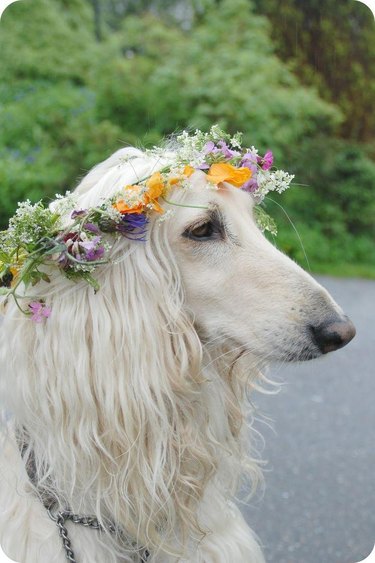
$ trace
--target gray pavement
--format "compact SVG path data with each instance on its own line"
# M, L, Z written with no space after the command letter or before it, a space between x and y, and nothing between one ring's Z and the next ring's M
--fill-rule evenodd
M255 423L266 441L261 457L268 461L265 477L266 485L263 498L252 499L248 506L241 507L250 526L257 532L264 547L267 563L356 563L369 555L375 542L375 282L360 280L337 280L320 276L319 281L325 286L356 325L358 335L347 347L315 361L275 368L271 372L274 379L284 382L279 395L267 396L256 393L253 397L258 411L272 419L273 430L261 422Z

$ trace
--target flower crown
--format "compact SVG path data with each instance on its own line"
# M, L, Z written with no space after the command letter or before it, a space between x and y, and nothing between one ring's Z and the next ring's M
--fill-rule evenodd
M41 202L32 205L29 201L19 203L16 213L10 220L8 229L0 233L0 290L2 295L13 297L18 307L36 322L40 322L52 313L43 300L34 300L24 309L19 303L19 299L27 296L16 293L21 283L26 288L42 281L49 283L50 279L43 266L54 266L65 276L73 281L86 280L97 292L99 285L93 274L97 267L108 262L109 252L118 236L144 242L150 214L157 213L162 221L172 213L163 209L162 202L182 206L168 199L170 191L177 187L188 190L190 184L187 179L198 169L206 174L207 186L218 190L223 181L252 194L257 204L261 203L268 192L275 191L280 193L288 188L294 176L283 171L273 169L273 156L271 150L261 157L255 148L241 148L242 133L231 136L215 125L208 133L197 130L192 134L185 131L175 139L173 163L131 185L126 185L115 195L105 200L97 207L86 209L78 209L74 195L58 196L53 206L47 207ZM257 205L255 215L260 229L276 234L275 222ZM151 156L165 156L165 150L155 147L145 153ZM104 237L108 232L112 237ZM66 216L70 221L67 227Z

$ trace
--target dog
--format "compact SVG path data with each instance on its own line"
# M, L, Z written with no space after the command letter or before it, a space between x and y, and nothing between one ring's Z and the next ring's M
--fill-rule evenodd
M20 563L64 563L71 549L71 560L80 563L150 562L155 563L264 563L260 545L233 500L239 481L245 476L254 488L262 475L251 447L251 430L246 423L248 396L268 363L310 360L347 344L356 333L352 324L325 289L263 236L254 219L254 197L224 182L219 189L208 189L205 172L196 169L188 180L188 190L171 190L163 220L155 212L147 225L147 236L143 241L116 240L111 252L111 262L98 268L99 292L85 284L52 274L50 283L44 282L43 293L53 312L47 322L34 324L9 301L4 307L1 342L1 398L4 414L0 493L0 538L4 552ZM74 191L81 209L96 207L124 184L132 184L162 168L171 158L170 150L156 157L132 148L123 148L89 172ZM93 518L95 530L64 519L64 511ZM48 513L47 504L52 498L54 509Z

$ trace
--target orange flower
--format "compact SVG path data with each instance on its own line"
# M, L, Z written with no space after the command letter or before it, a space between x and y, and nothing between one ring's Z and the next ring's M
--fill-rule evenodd
M147 193L144 196L144 200L146 204L151 204L154 210L160 213L163 213L163 209L156 200L160 196L161 196L165 188L165 184L162 176L160 172L156 172L146 181L146 186L148 189Z
M114 208L122 214L129 213L142 213L144 208L144 202L136 198L141 195L141 190L142 190L141 186L135 185L127 185L124 189L134 195L135 199L134 203L130 202L126 202L123 198L118 199L113 205Z
M17 267L10 267L9 270L13 277L12 278L11 282L11 286L12 288L15 284L16 283L19 272L19 268Z
M168 179L168 184L171 186L178 184L181 180L181 177L172 177Z
M244 167L236 168L230 164L226 163L218 163L211 165L207 175L207 180L217 185L222 182L227 182L236 187L241 187L246 181L250 179L252 172L249 168Z
M181 175L179 176L175 176L168 178L168 186L172 186L176 185L182 181L187 177L187 178L191 176L195 171L196 170L192 167L188 165L186 165L183 169Z
M145 201L147 204L151 204L153 208L153 210L159 213L163 213L164 211L164 210L156 200L151 200L148 195L149 194L145 194Z
M162 193L165 187L163 178L162 177L160 172L156 172L147 180L146 185L148 189L147 194L151 200L153 200L159 197Z
M129 213L142 213L144 205L143 203L140 203L135 206L129 206L122 198L115 203L113 205L114 208L122 214Z
M192 166L186 165L184 168L183 173L185 176L190 177L195 171L195 170Z

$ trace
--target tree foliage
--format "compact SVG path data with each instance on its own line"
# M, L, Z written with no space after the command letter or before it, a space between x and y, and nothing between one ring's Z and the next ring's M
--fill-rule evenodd
M267 15L272 23L272 34L277 47L277 52L283 59L292 63L294 72L305 84L317 86L322 97L338 105L345 116L340 133L344 138L365 142L374 142L375 124L375 36L374 21L371 11L363 3L350 0L327 0L323 2L315 0L254 0L258 11Z
M0 220L4 226L19 200L46 198L73 188L78 177L93 165L124 144L153 144L177 129L198 127L204 129L216 122L231 132L245 131L245 143L258 145L261 150L273 148L279 165L297 174L298 181L310 187L292 189L285 199L289 211L313 247L309 249L314 263L346 260L342 248L351 242L352 261L375 263L368 242L373 234L375 164L370 160L371 151L355 142L335 139L349 126L347 113L351 89L342 89L342 98L332 90L328 78L335 84L343 80L341 62L332 72L338 72L337 79L318 75L310 60L316 23L316 0L306 2L313 17L303 36L304 59L290 55L290 33L270 25L279 7L278 0L267 0L268 18L259 14L248 0L196 0L186 3L168 1L95 0L35 0L13 4L4 14L0 27L0 184L3 197ZM302 253L293 232L282 228L279 241L299 261ZM285 0L282 21L289 22L298 7L298 0ZM348 24L340 19L334 35L347 33ZM318 250L324 248L338 248L333 254L319 255ZM357 140L362 134L352 131L347 136ZM306 12L297 16L306 24ZM368 104L365 92L360 103ZM354 81L351 66L348 81ZM324 11L322 23L329 19ZM360 70L363 80L369 78Z

